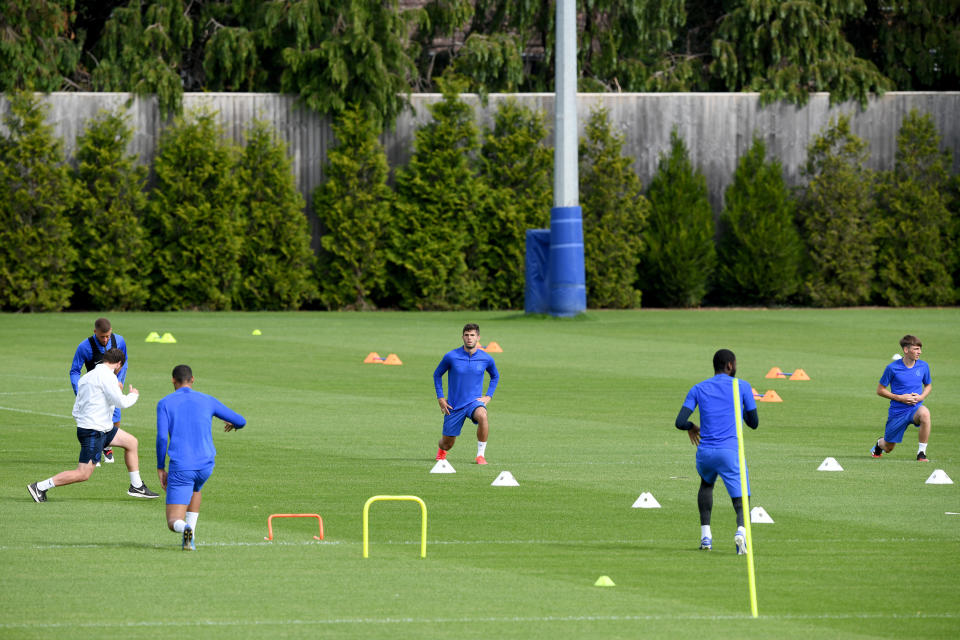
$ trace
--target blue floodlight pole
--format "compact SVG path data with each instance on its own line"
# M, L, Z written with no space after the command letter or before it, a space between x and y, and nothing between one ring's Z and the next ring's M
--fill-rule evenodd
M582 214L579 204L578 151L578 124L576 100L577 76L576 0L557 0L556 8L555 125L554 205L551 210L549 267L550 293L549 297L550 315L565 317L577 315L585 311L586 304Z

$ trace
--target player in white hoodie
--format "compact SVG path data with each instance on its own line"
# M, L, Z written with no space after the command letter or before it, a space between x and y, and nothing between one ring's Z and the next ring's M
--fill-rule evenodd
M46 492L54 487L85 481L90 478L104 448L111 445L123 448L125 461L130 477L129 496L141 498L157 498L158 494L149 490L140 477L138 455L138 440L133 436L113 424L113 413L116 408L130 408L139 398L139 392L131 385L129 394L124 395L116 373L124 364L125 358L122 351L112 348L103 353L103 362L80 378L77 387L77 396L72 413L77 423L77 437L81 446L78 467L74 470L66 470L50 478L28 485L28 491L36 502L47 502Z

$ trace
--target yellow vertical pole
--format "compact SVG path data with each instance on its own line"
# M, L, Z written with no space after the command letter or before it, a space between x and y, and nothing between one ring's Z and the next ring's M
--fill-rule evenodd
M733 378L733 388L735 415L738 444L738 454L741 489L744 513L744 520L746 535L749 592L751 609L751 613L754 618L758 618L758 611L755 576L754 557L752 546L752 536L747 477L747 471L745 458L742 421L742 410L739 391L739 382L738 378Z

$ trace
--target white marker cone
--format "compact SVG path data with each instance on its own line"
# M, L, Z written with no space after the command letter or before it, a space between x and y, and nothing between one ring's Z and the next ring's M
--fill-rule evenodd
M832 457L826 457L818 468L817 471L843 471L843 469L836 459Z
M510 471L502 471L498 476L491 484L491 486L519 486L519 484Z
M441 459L443 460L438 460L430 472L431 473L449 474L456 473L455 469L452 466L446 459Z
M642 492L632 506L632 508L661 508L661 506L651 493L647 492Z
M936 469L925 482L927 484L953 484L953 482L945 472L944 470L940 469Z
M774 521L761 505L755 507L750 510L751 523L774 523Z

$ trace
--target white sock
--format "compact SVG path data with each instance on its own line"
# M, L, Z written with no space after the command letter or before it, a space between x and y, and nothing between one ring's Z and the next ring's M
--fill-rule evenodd
M919 443L919 447L918 454L921 453L925 453L927 446L928 443Z
M484 456L487 443L487 442L483 441L485 442L478 441L477 444L478 445L477 450L477 456Z
M199 514L198 512L191 512L187 511L185 515L185 520L187 525L190 526L195 533Z
M133 487L138 488L142 486L143 482L140 476L139 470L134 471L129 471L130 482Z
M174 522L174 531L178 533L183 533L186 523L184 520L178 520Z
M738 527L736 531L736 535L744 536L745 538L745 527Z
M47 491L55 486L52 477L41 481L37 483L37 488L42 491Z
M711 529L711 525L701 525L701 538L712 538Z

